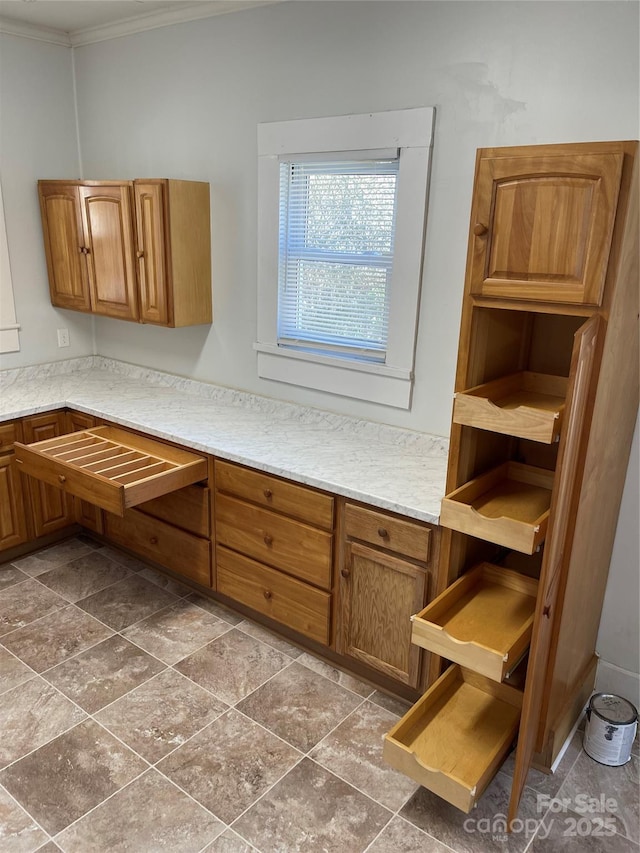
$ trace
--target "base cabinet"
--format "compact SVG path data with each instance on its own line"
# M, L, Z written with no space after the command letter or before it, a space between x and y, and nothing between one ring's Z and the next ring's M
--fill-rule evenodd
M33 477L28 477L28 490L35 537L44 536L74 524L75 516L73 499L57 488ZM23 419L22 425L24 443L33 443L59 437L68 431L64 412L54 412Z
M427 599L429 580L428 567L437 532L430 527L347 502L344 511L344 526L343 559L339 577L340 621L338 652L413 688L420 686L422 656L419 648L411 643L411 617L423 609Z
M0 455L0 550L11 548L22 544L28 540L21 478L18 472L13 453Z

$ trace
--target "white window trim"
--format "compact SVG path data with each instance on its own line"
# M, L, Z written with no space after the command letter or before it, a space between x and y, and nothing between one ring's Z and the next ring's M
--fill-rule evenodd
M0 353L16 352L20 350L19 335L20 327L16 320L15 307L8 248L1 185L0 186Z
M258 310L256 350L260 377L405 409L410 407L422 267L426 206L434 114L434 108L417 108L379 113L258 124ZM396 227L386 364L377 364L299 351L277 346L278 292L279 160L282 156L351 151L366 151L391 148L400 149Z

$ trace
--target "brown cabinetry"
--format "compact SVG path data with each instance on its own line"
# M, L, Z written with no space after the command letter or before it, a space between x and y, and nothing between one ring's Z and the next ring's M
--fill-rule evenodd
M332 496L247 468L216 460L215 534L216 540L217 591L234 599L308 637L326 645L330 643L334 503Z
M206 323L212 321L209 204L209 187L207 183L159 179L146 181L39 181L38 185L51 298L53 305L123 319L174 327Z
M22 481L17 469L13 452L13 445L17 435L17 423L0 424L0 551L22 544L28 539Z
M455 663L386 738L385 755L390 763L467 812L473 806L506 755L516 734L518 741L509 816L513 821L534 753L538 764L550 768L588 699L595 680L595 644L638 399L638 184L637 143L601 143L478 151L445 500L442 505L442 539L435 600L413 621L413 642ZM457 765L437 743L461 742L461 707L466 721L477 720L477 734ZM507 681L528 647L528 661L519 703ZM491 716L491 731L481 722Z
M417 687L420 679L421 656L420 649L411 643L411 617L423 608L427 598L429 576L427 569L435 531L428 526L347 502L344 511L344 543L343 560L340 571L340 628L338 646L339 652L412 687Z

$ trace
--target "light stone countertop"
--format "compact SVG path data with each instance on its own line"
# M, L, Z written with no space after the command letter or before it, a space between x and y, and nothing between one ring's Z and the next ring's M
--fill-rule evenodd
M437 523L444 491L448 445L448 439L330 413L187 379L96 356L0 372L0 422L65 407L72 408L188 447L431 523Z

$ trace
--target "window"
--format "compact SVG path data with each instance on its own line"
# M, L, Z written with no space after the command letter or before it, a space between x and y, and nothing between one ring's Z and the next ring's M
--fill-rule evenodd
M259 376L409 409L413 376L413 358L418 309L433 110L422 108L375 114L259 124L259 227L258 306L258 366Z
M0 353L5 353L19 351L19 326L16 321L9 257L1 189L0 186Z

